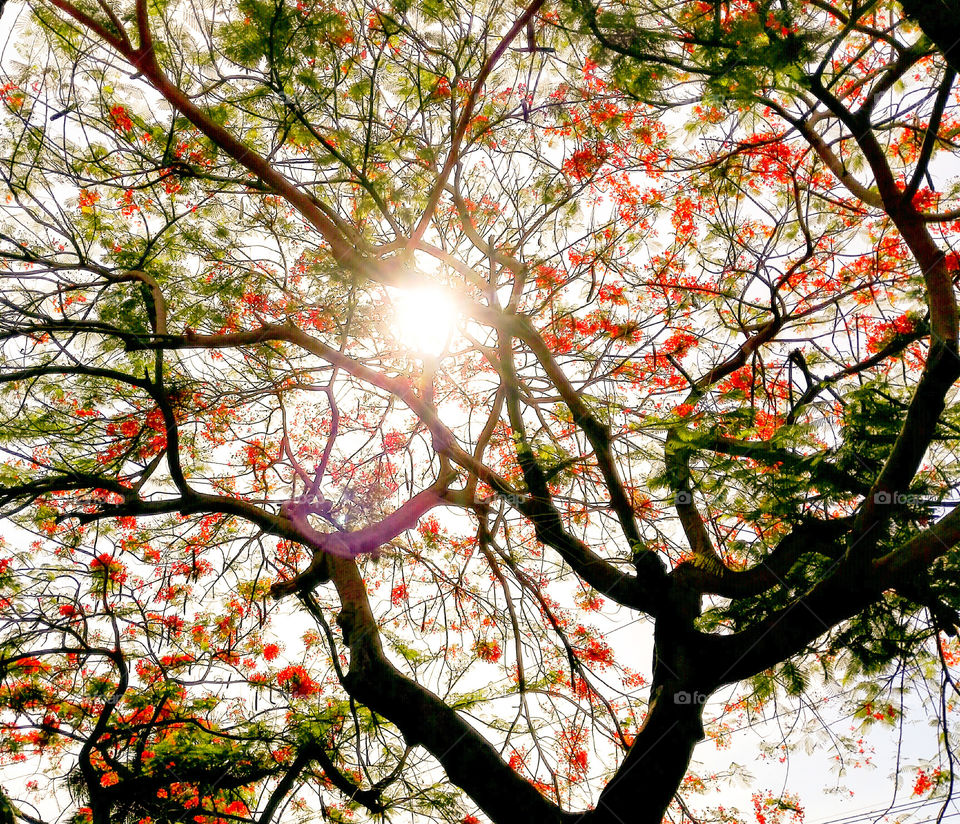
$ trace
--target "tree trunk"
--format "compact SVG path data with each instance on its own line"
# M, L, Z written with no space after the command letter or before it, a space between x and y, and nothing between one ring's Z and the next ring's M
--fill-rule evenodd
M705 694L665 685L655 689L646 718L622 764L601 794L595 811L584 818L584 824L660 824L687 770L694 747L703 738L702 713Z

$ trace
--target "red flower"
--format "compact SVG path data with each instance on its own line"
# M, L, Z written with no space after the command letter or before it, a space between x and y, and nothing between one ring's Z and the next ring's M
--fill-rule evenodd
M588 757L587 752L583 749L577 749L568 754L568 762L570 769L571 778L578 780L583 778L587 775L588 761Z
M934 786L940 774L940 770L936 769L929 775L921 768L918 772L913 788L913 795L923 795L930 791Z
M563 168L566 173L578 181L586 178L593 174L604 162L608 158L609 153L606 147L601 144L594 147L585 147L574 152L563 164Z
M320 692L320 686L312 680L303 667L299 666L290 666L277 673L277 681L280 686L288 689L293 697L308 697Z
M479 640L474 645L474 651L479 659L490 662L495 662L499 660L502 655L501 647L497 641L491 641Z
M100 200L100 194L94 191L84 190L79 193L78 200L78 205L81 211L81 212L88 213L92 211L95 203Z
M225 807L223 811L225 813L234 815L245 816L248 814L249 810L246 804L239 800L232 802Z
M117 105L111 108L110 113L114 123L115 130L129 132L133 131L133 123L129 116L125 107L121 105Z
M95 574L106 574L110 581L120 583L126 580L127 575L126 570L122 564L107 553L101 553L90 563L90 570Z
M37 658L33 657L19 659L14 665L23 675L33 675L41 671L45 671L49 668Z

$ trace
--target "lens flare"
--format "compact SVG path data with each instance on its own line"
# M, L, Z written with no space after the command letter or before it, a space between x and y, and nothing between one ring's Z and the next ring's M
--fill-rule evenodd
M395 300L394 333L404 347L420 355L437 356L444 350L448 343L455 325L456 309L452 300L444 293L438 290L426 289L420 289L403 294Z

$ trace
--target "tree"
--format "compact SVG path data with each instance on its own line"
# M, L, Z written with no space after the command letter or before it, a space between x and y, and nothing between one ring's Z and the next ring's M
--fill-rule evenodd
M636 3L609 14L589 3L245 1L206 4L43 0L3 85L3 471L0 501L12 525L0 564L4 609L0 666L6 759L34 759L75 822L293 821L312 816L300 791L318 795L323 819L402 812L441 820L645 822L692 815L678 793L703 730L705 701L724 685L742 684L740 710L759 715L772 696L802 693L810 679L846 679L862 719L897 719L888 675L942 679L944 748L960 598L953 389L958 377L955 147L958 107L952 63L895 5L872 3ZM606 639L598 627L610 615L650 621L653 661ZM411 305L432 307L433 342L402 328ZM44 816L17 799L3 805L28 823Z

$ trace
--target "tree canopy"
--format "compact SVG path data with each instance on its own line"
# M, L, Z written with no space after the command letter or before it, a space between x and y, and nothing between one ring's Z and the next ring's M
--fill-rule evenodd
M910 683L941 691L928 713L941 725L943 763L916 774L917 794L953 785L950 716L955 711L960 559L957 381L960 102L953 17L918 2L767 0L499 2L495 0L35 0L20 15L2 58L0 297L0 505L8 523L0 554L0 764L33 766L33 780L0 796L3 821L143 824L383 820L574 822L740 821L737 813L692 800L705 779L688 771L695 747L713 733L710 696L739 685L724 713L746 724L814 685L846 699L861 724L899 721ZM790 796L756 796L757 824L800 813ZM637 625L628 644L607 630Z

